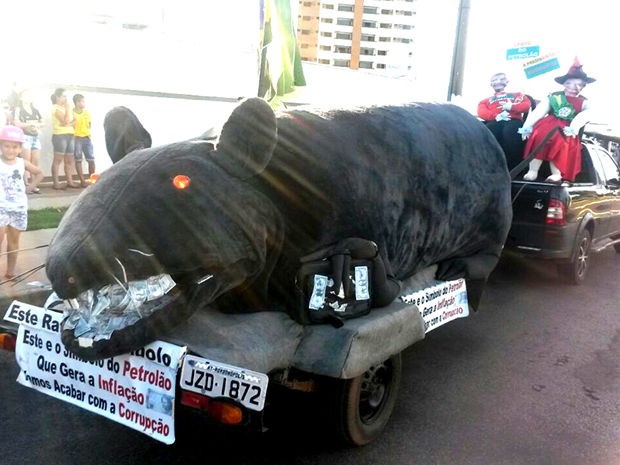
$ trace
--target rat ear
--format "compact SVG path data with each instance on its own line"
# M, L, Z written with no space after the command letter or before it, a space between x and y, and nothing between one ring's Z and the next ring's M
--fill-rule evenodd
M261 172L269 162L277 141L277 127L275 114L267 102L259 98L251 98L246 100L234 110L227 121L223 126L216 152L214 154L216 163L230 174L241 179L247 179Z
M112 109L105 115L104 124L106 147L109 155L113 163L117 162L127 154L134 150L151 147L152 142L151 137L148 131L144 128L135 114L130 109L120 106Z

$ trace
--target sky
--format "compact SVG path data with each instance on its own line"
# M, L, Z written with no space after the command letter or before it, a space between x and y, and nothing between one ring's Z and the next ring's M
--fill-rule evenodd
M597 112L600 119L606 119L620 129L620 114L617 110L615 87L620 71L618 56L619 39L617 33L618 18L615 12L615 3L604 0L579 1L575 0L471 0L467 41L466 64L464 75L464 100L468 102L479 100L492 93L488 80L493 73L501 71L508 74L510 82L507 90L523 91L540 99L550 92L563 89L552 78L566 74L576 55L588 75L598 80L587 86L582 93ZM558 60L561 68L528 80L523 70L523 60L506 61L506 50L519 42L526 42L540 46L540 54L554 53Z
M256 88L258 36L258 0L237 0L198 2L190 0L95 0L87 2L76 0L32 0L28 2L10 2L2 29L5 37L20 37L20 50L29 50L30 66L3 67L0 79L3 94L15 75L24 86L48 83L70 84L207 95L236 96L252 94ZM510 82L508 90L524 91L538 99L561 88L552 78L564 74L577 55L589 76L598 78L582 92L604 119L619 120L612 97L620 66L616 58L619 41L614 31L617 24L613 2L603 0L470 0L463 95L453 100L473 112L478 101L491 94L488 78L497 71L507 72ZM416 55L418 59L414 85L416 98L424 100L446 100L459 0L418 0ZM560 69L526 80L522 60L506 61L506 50L522 42L539 45L541 54L553 53L559 59ZM120 27L123 22L149 24L147 34L140 34ZM103 15L113 17L111 23L104 26L95 22ZM29 34L19 33L27 17ZM122 34L109 34L114 27ZM79 63L74 56L84 57Z

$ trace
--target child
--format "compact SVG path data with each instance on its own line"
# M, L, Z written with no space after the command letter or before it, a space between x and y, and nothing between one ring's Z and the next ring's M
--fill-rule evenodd
M31 173L31 186L37 187L43 177L41 169L31 163L19 157L25 137L23 129L13 126L4 126L0 131L0 249L6 232L7 237L7 267L5 278L10 279L15 278L15 269L19 244L20 232L27 229L27 198L24 178L25 170Z
M82 167L82 155L84 155L88 164L89 176L95 173L95 162L92 143L90 138L91 118L90 113L85 108L85 103L84 96L80 94L73 95L74 108L73 112L75 121L74 136L74 153L76 164L76 170L82 187L86 187L87 183L85 180Z

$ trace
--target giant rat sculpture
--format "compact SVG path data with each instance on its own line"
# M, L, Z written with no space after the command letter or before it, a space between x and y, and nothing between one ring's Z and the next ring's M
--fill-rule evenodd
M300 257L345 237L359 237L376 242L383 258L397 278L403 279L430 265L438 264L437 279L469 278L471 283L484 283L498 261L511 221L510 181L503 152L490 132L469 113L453 105L427 103L326 110L301 108L275 114L265 101L253 97L238 105L224 125L217 144L201 138L158 147L138 149L122 157L120 146L149 147L151 138L131 112L115 111L117 121L107 126L106 140L116 147L119 160L76 200L64 217L50 245L46 265L47 274L57 295L77 308L76 297L116 283L127 289L132 281L156 275L168 274L177 285L161 298L143 304L147 317L110 334L82 339L74 326L64 327L63 343L84 358L100 358L136 349L156 338L157 334L211 304L240 310L285 308L289 304ZM149 139L119 145L112 142L125 138L128 131Z

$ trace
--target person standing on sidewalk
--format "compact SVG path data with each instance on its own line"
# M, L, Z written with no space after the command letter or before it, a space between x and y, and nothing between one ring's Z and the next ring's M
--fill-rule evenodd
M85 107L85 99L83 95L79 94L73 95L74 108L73 112L75 121L74 140L74 151L76 171L82 187L86 187L87 183L84 177L82 163L83 156L87 160L89 176L95 173L95 161L93 147L91 140L91 116L89 112Z
M53 188L58 190L66 188L59 183L59 173L60 167L64 162L64 170L68 187L76 188L81 187L72 180L74 164L74 124L73 113L70 108L64 89L58 87L51 96L52 105L52 124L53 130L52 141L54 154L51 169L53 181Z
M43 177L41 169L23 158L19 157L25 137L23 130L15 126L4 126L0 131L0 249L6 233L7 239L7 266L5 278L10 279L14 278L21 231L25 231L27 227L28 205L24 176L26 171L31 173L31 186L37 187Z
M38 109L33 105L31 95L29 90L22 90L19 95L19 105L15 108L13 124L23 130L25 135L25 141L22 147L21 157L38 167L39 166L41 145L39 134L40 129L43 123L42 117ZM40 193L39 188L30 186L28 181L27 188L28 193ZM29 177L27 174L27 182Z

